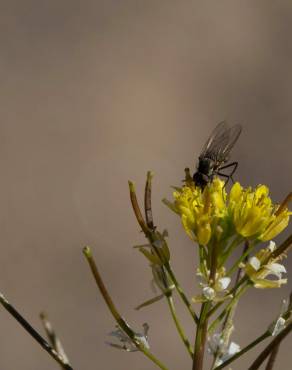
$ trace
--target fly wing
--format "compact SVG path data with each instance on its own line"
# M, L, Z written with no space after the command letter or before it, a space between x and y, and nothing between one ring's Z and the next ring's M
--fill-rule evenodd
M200 155L200 158L209 158L218 163L218 164L223 163L228 160L228 157L230 152L237 140L241 132L242 127L238 124L230 127L225 121L218 124L213 131L204 146Z

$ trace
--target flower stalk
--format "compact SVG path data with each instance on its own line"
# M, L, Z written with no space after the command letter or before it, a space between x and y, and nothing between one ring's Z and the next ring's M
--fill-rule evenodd
M14 318L39 344L55 361L59 363L62 368L66 370L73 370L70 364L51 346L49 344L28 322L14 307L14 306L10 304L3 294L0 294L0 303Z
M194 351L193 364L192 370L202 370L203 368L204 357L206 338L207 340L207 333L208 319L207 314L210 306L210 302L204 302L201 307L201 311L199 319L199 323L197 327L195 343Z
M49 341L51 345L59 355L59 356L63 358L63 362L67 365L70 363L63 346L60 340L56 334L52 326L47 317L46 313L43 312L40 314L40 318ZM65 369L63 363L61 366L62 369Z
M272 370L275 364L277 355L279 351L280 344L279 344L272 350L274 351L272 351L267 363L266 368L265 370Z
M167 367L159 360L143 345L141 343L137 338L135 333L128 324L122 317L118 311L111 298L106 288L100 275L98 270L90 248L87 245L83 250L84 255L86 258L96 283L111 313L116 321L118 325L121 329L129 338L137 348L139 350L162 370L167 370Z
M271 335L269 331L267 329L267 331L253 341L245 347L243 349L227 360L222 364L214 368L216 369L213 370L220 370L224 368L250 350L259 344L266 339Z
M272 341L261 353L253 363L248 369L249 370L258 370L259 368L262 364L268 357L274 351L292 330L292 322L290 322Z
M189 340L187 339L183 329L181 326L180 322L176 313L176 312L172 296L168 296L167 299L168 304L171 314L176 326L176 328L184 344L187 349L189 354L190 354L191 358L193 358L193 353Z
M183 302L186 306L194 321L198 324L198 318L196 314L192 308L191 304L180 285L174 273L168 260L164 258L159 248L155 244L156 240L155 233L155 227L153 221L152 209L151 204L151 198L152 180L153 174L149 171L147 174L147 178L146 182L144 200L146 222L142 215L137 198L134 184L130 180L129 183L130 197L134 213L138 222L150 244L152 248L152 250L157 256L170 277L177 291Z

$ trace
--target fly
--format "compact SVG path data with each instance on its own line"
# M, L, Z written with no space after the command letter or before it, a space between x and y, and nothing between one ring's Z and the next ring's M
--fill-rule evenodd
M227 178L226 183L231 179L233 181L232 177L236 170L239 162L234 162L228 163L230 152L240 135L242 128L239 124L230 127L226 122L220 122L215 128L206 142L202 150L198 160L197 171L194 173L193 178L195 184L203 189L208 183L212 181L215 175L218 175ZM220 172L229 168L232 168L230 174Z

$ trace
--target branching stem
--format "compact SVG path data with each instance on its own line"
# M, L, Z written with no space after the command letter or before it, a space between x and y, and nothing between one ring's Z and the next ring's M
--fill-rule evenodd
M68 370L73 370L73 368L69 364L64 361L63 357L60 356L55 349L51 347L47 341L32 327L24 318L8 301L1 293L0 296L0 303L18 322L40 345L46 352L48 352L51 357L62 366L63 369Z
M95 261L92 255L91 249L88 247L83 248L83 252L88 262L92 273L98 287L109 309L120 328L125 332L136 347L146 356L162 370L168 370L165 365L164 365L144 346L137 340L135 332L133 331L127 323L122 317L118 311L111 298L105 286L97 268Z

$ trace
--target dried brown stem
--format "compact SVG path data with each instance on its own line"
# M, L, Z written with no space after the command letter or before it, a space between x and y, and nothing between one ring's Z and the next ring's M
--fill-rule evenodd
M73 370L73 369L69 364L65 363L63 357L60 356L55 349L51 347L47 341L37 332L15 308L15 307L11 305L5 297L1 294L0 295L0 303L16 320L41 346L45 351L47 351L50 356L61 365L63 369L69 370Z
M147 235L149 234L149 230L143 217L137 200L134 184L130 181L129 180L130 197L133 209L138 222L144 233Z
M275 364L276 358L279 350L280 344L276 346L272 352L270 356L265 370L272 370Z
M275 350L276 346L277 348L283 339L284 340L287 335L291 332L292 328L292 322L291 322L285 327L287 328L283 329L261 353L253 363L248 369L249 370L257 370L271 353Z
M151 203L152 183L153 173L149 171L147 173L147 177L145 189L144 203L145 211L145 215L147 226L148 226L150 230L154 230L153 216Z
M56 334L51 324L48 319L46 314L43 311L40 315L40 318L42 322L48 338L52 346L61 357L62 357L65 364L69 364L69 360L66 354L62 344L60 340ZM67 369L62 365L60 365L62 369Z

